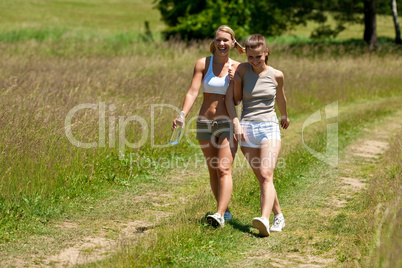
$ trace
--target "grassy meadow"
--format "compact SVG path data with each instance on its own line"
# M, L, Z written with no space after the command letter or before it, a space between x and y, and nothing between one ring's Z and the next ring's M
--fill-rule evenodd
M23 264L48 265L46 256L55 254L81 237L102 235L115 239L120 231L111 225L120 222L143 221L148 232L141 236L125 240L116 253L109 252L108 258L87 266L106 266L131 267L172 265L176 266L267 265L276 260L263 257L267 250L278 258L295 254L331 259L330 266L359 264L363 266L392 267L398 261L395 257L401 249L395 238L400 236L400 205L401 143L400 138L392 138L390 149L379 162L350 164L345 161L349 145L372 130L393 120L400 123L402 48L385 40L377 52L370 52L362 42L340 39L332 42L307 40L302 30L287 36L272 38L270 64L285 73L285 88L291 125L283 134L283 146L275 177L276 188L290 226L283 233L260 240L249 223L259 212L259 189L252 174L239 150L234 169L234 189L231 205L235 218L224 230L215 230L206 225L205 216L216 208L209 189L207 170L191 129L202 101L201 92L188 118L187 133L179 146L167 146L172 119L177 115L191 80L193 66L197 59L208 55L208 41L188 45L175 41L162 41L160 33L163 28L159 14L152 6L152 1L94 0L79 2L33 0L31 1L0 1L0 186L0 263L12 264L17 259ZM315 158L305 150L301 140L302 124L313 113L336 101L339 105L339 148L341 164L334 169ZM369 189L346 198L350 204L326 214L327 201L337 190L336 178L348 169L367 180ZM307 146L322 152L326 147L326 122L321 122L304 132ZM385 31L378 29L378 36L393 38L389 28L393 20L382 18ZM66 222L76 222L80 225L73 230L60 228ZM343 38L360 38L360 33L352 31ZM246 57L232 53L231 58L244 62ZM149 21L151 34L145 27L144 20ZM379 206L385 207L383 212L375 212ZM379 230L377 219L384 219ZM378 180L371 180L373 172Z

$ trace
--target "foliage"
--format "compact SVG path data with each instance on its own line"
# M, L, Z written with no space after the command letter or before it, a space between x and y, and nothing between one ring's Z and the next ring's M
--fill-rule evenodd
M216 28L223 24L228 25L236 30L236 35L241 38L257 32L267 36L279 35L291 29L295 26L301 24L305 25L309 21L319 22L319 26L311 34L312 38L335 37L345 29L345 24L350 23L363 23L364 0L355 1L347 0L323 1L318 2L309 0L299 1L288 1L275 0L267 1L245 0L199 0L195 1L189 0L156 0L156 6L161 13L163 21L168 25L165 34L165 38L178 37L184 40L209 38L213 35ZM377 0L377 12L380 14L390 14L390 10L389 1L383 0ZM334 27L327 23L328 17L328 11L334 12L337 23Z
M224 24L229 25L236 30L236 35L241 38L257 32L267 36L278 35L298 24L305 24L308 19L316 19L310 16L314 9L319 7L314 1L303 1L295 4L291 1L281 1L277 0L266 2L251 0L247 1L241 0L235 0L231 1L219 0L215 1L209 0L201 0L195 1L187 0L183 1L175 0L158 0L156 7L160 10L163 20L168 26L165 32L167 38L174 36L178 36L182 39L186 40L193 39L200 39L212 36L217 27Z
M246 36L249 32L249 22L251 13L242 0L229 1L216 0L218 1L206 0L199 0L195 1L189 0L180 1L176 0L162 0L157 3L157 8L160 10L163 20L168 26L165 32L167 38L174 36L178 36L182 39L186 40L195 39L200 39L212 36L214 32L219 26L224 24L229 25L235 29L237 36Z

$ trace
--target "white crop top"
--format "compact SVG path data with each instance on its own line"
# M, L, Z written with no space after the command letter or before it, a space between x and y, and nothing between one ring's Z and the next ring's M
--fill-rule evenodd
M213 65L213 55L211 55L210 61L209 65L208 70L203 80L203 92L206 93L210 93L217 94L226 95L226 92L229 85L230 80L227 73L224 77L218 77L214 75L212 67ZM231 66L231 60L229 57L229 69Z

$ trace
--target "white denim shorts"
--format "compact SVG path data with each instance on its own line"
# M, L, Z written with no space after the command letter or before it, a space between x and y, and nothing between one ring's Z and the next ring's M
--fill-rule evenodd
M241 141L240 144L242 146L255 148L259 148L264 141L269 140L277 140L281 141L281 136L278 122L261 122L245 121L241 121L240 123L244 133L246 141L244 142Z

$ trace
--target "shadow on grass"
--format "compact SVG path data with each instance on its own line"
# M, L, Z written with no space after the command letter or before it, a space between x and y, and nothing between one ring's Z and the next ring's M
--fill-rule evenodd
M248 234L255 237L260 237L260 235L252 231L251 228L253 228L253 226L249 224L244 224L238 219L233 218L233 219L228 222L225 222L225 226L230 225L235 229ZM212 227L210 228L214 228L207 222L207 216L210 215L214 214L215 213L208 212L199 220L202 225Z
M239 219L235 218L234 218L228 222L225 222L225 226L230 225L235 229L248 234L251 236L258 237L258 238L262 237L258 234L259 233L253 232L251 228L255 228L250 224L243 224ZM213 228L207 221L207 217L208 215L212 215L215 213L211 212L207 212L203 217L199 219L199 221L203 226L207 226Z
M227 224L232 226L235 229L248 234L255 237L261 238L261 236L259 234L252 231L251 228L255 228L252 225L248 224L243 224L240 220L236 219L232 219L232 220L227 223Z

